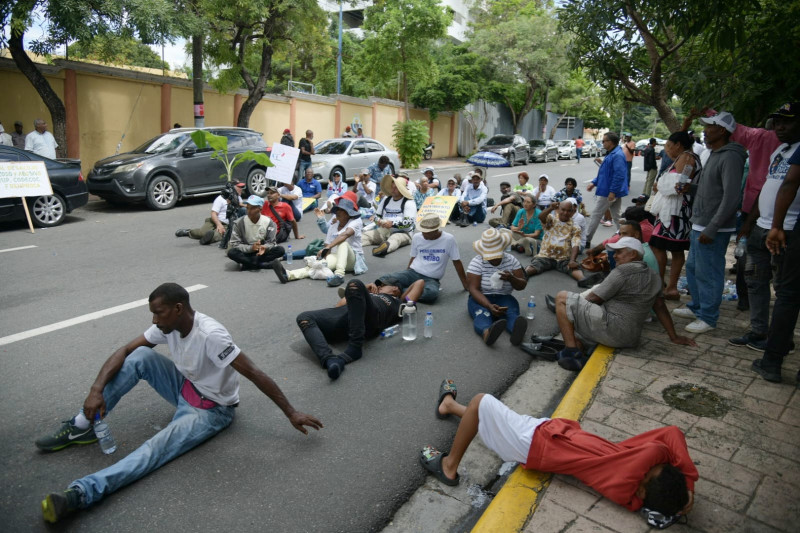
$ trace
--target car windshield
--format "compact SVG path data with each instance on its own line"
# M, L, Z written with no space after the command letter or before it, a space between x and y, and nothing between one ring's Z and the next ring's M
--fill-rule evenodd
M513 143L513 137L506 135L497 135L489 139L490 140L485 144L488 146L495 146L508 145Z
M350 145L350 141L324 141L318 145L315 150L315 154L339 155L344 154Z
M562 140L557 142L557 146L563 147L566 146L571 146L571 141L567 140Z
M533 147L540 147L545 146L545 141L543 140L531 140L530 142L530 146Z
M146 142L132 151L132 153L137 153L158 154L171 151L175 149L183 143L189 138L189 132L180 132L178 133L167 133L156 137Z

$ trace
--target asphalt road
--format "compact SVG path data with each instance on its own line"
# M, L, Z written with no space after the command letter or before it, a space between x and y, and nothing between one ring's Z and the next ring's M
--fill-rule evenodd
M174 238L175 228L199 226L210 210L211 197L186 201L168 212L153 212L142 206L113 206L97 200L69 216L64 225L30 234L23 223L0 223L0 402L4 407L0 465L0 503L4 531L140 531L148 529L255 531L379 531L426 476L416 459L421 444L452 439L452 427L438 423L432 412L439 381L448 375L466 389L500 393L531 365L546 365L511 346L505 334L493 348L483 345L473 331L466 310L466 297L451 266L438 303L420 309L434 311L435 338L406 342L399 337L368 342L363 359L349 366L339 381L331 382L306 344L294 320L299 311L332 306L338 297L322 281L305 280L282 286L271 271L239 272L216 246L204 247L187 238ZM279 410L249 382L243 379L236 422L216 437L56 528L45 527L38 504L48 492L63 490L69 482L117 461L170 422L174 409L143 382L127 395L107 419L119 446L114 456L104 456L96 445L74 447L52 454L38 453L32 442L77 412L102 363L118 347L143 332L152 320L145 304L5 344L2 338L147 298L152 289L164 281L207 286L191 294L193 307L223 322L245 353L277 382L297 409L319 416L326 428L307 437L294 430ZM566 176L576 177L582 190L596 172L595 164L570 161L489 170L490 192L497 199L501 180L514 181L518 171L527 170L534 180L544 171L558 190ZM531 293L538 298L537 316L528 332L544 333L556 329L554 317L544 306L544 294L577 287L569 277L551 271L531 281L526 290L516 294L523 308ZM382 260L366 256L370 271L362 277L366 282L408 264L406 247ZM474 255L471 244L487 226L448 229L457 238L465 267ZM300 223L307 241L321 236L310 215ZM635 170L635 193L641 189L641 170ZM600 227L596 241L611 234L609 229ZM556 401L561 389L553 386L552 399ZM3 252L23 245L35 248ZM304 242L290 241L297 249Z

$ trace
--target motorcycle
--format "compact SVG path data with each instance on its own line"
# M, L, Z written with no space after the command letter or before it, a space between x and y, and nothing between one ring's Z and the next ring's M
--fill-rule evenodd
M425 147L423 151L423 155L425 160L429 160L432 158L433 152L434 147L435 149L435 145L434 143L430 143Z

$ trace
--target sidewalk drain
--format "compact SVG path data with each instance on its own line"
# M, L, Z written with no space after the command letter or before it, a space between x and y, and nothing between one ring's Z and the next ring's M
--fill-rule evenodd
M722 398L715 393L703 387L691 384L676 384L668 387L663 391L662 395L666 403L671 407L699 416L718 418L722 417L728 412L728 407Z

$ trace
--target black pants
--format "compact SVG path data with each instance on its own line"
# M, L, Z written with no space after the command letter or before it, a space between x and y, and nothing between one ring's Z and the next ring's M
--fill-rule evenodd
M280 246L275 246L260 256L253 252L243 252L235 248L230 249L227 254L229 258L235 262L240 264L247 268L254 269L269 268L269 264L275 259L283 257L285 253L284 248Z
M345 291L346 306L301 312L297 317L296 321L309 345L324 367L325 361L334 356L342 357L347 363L353 362L353 358L347 354L334 354L328 343L348 340L350 346L362 348L365 338L373 338L379 335L382 330L390 324L384 324L380 317L386 313L379 312L364 284L359 280L348 281Z

